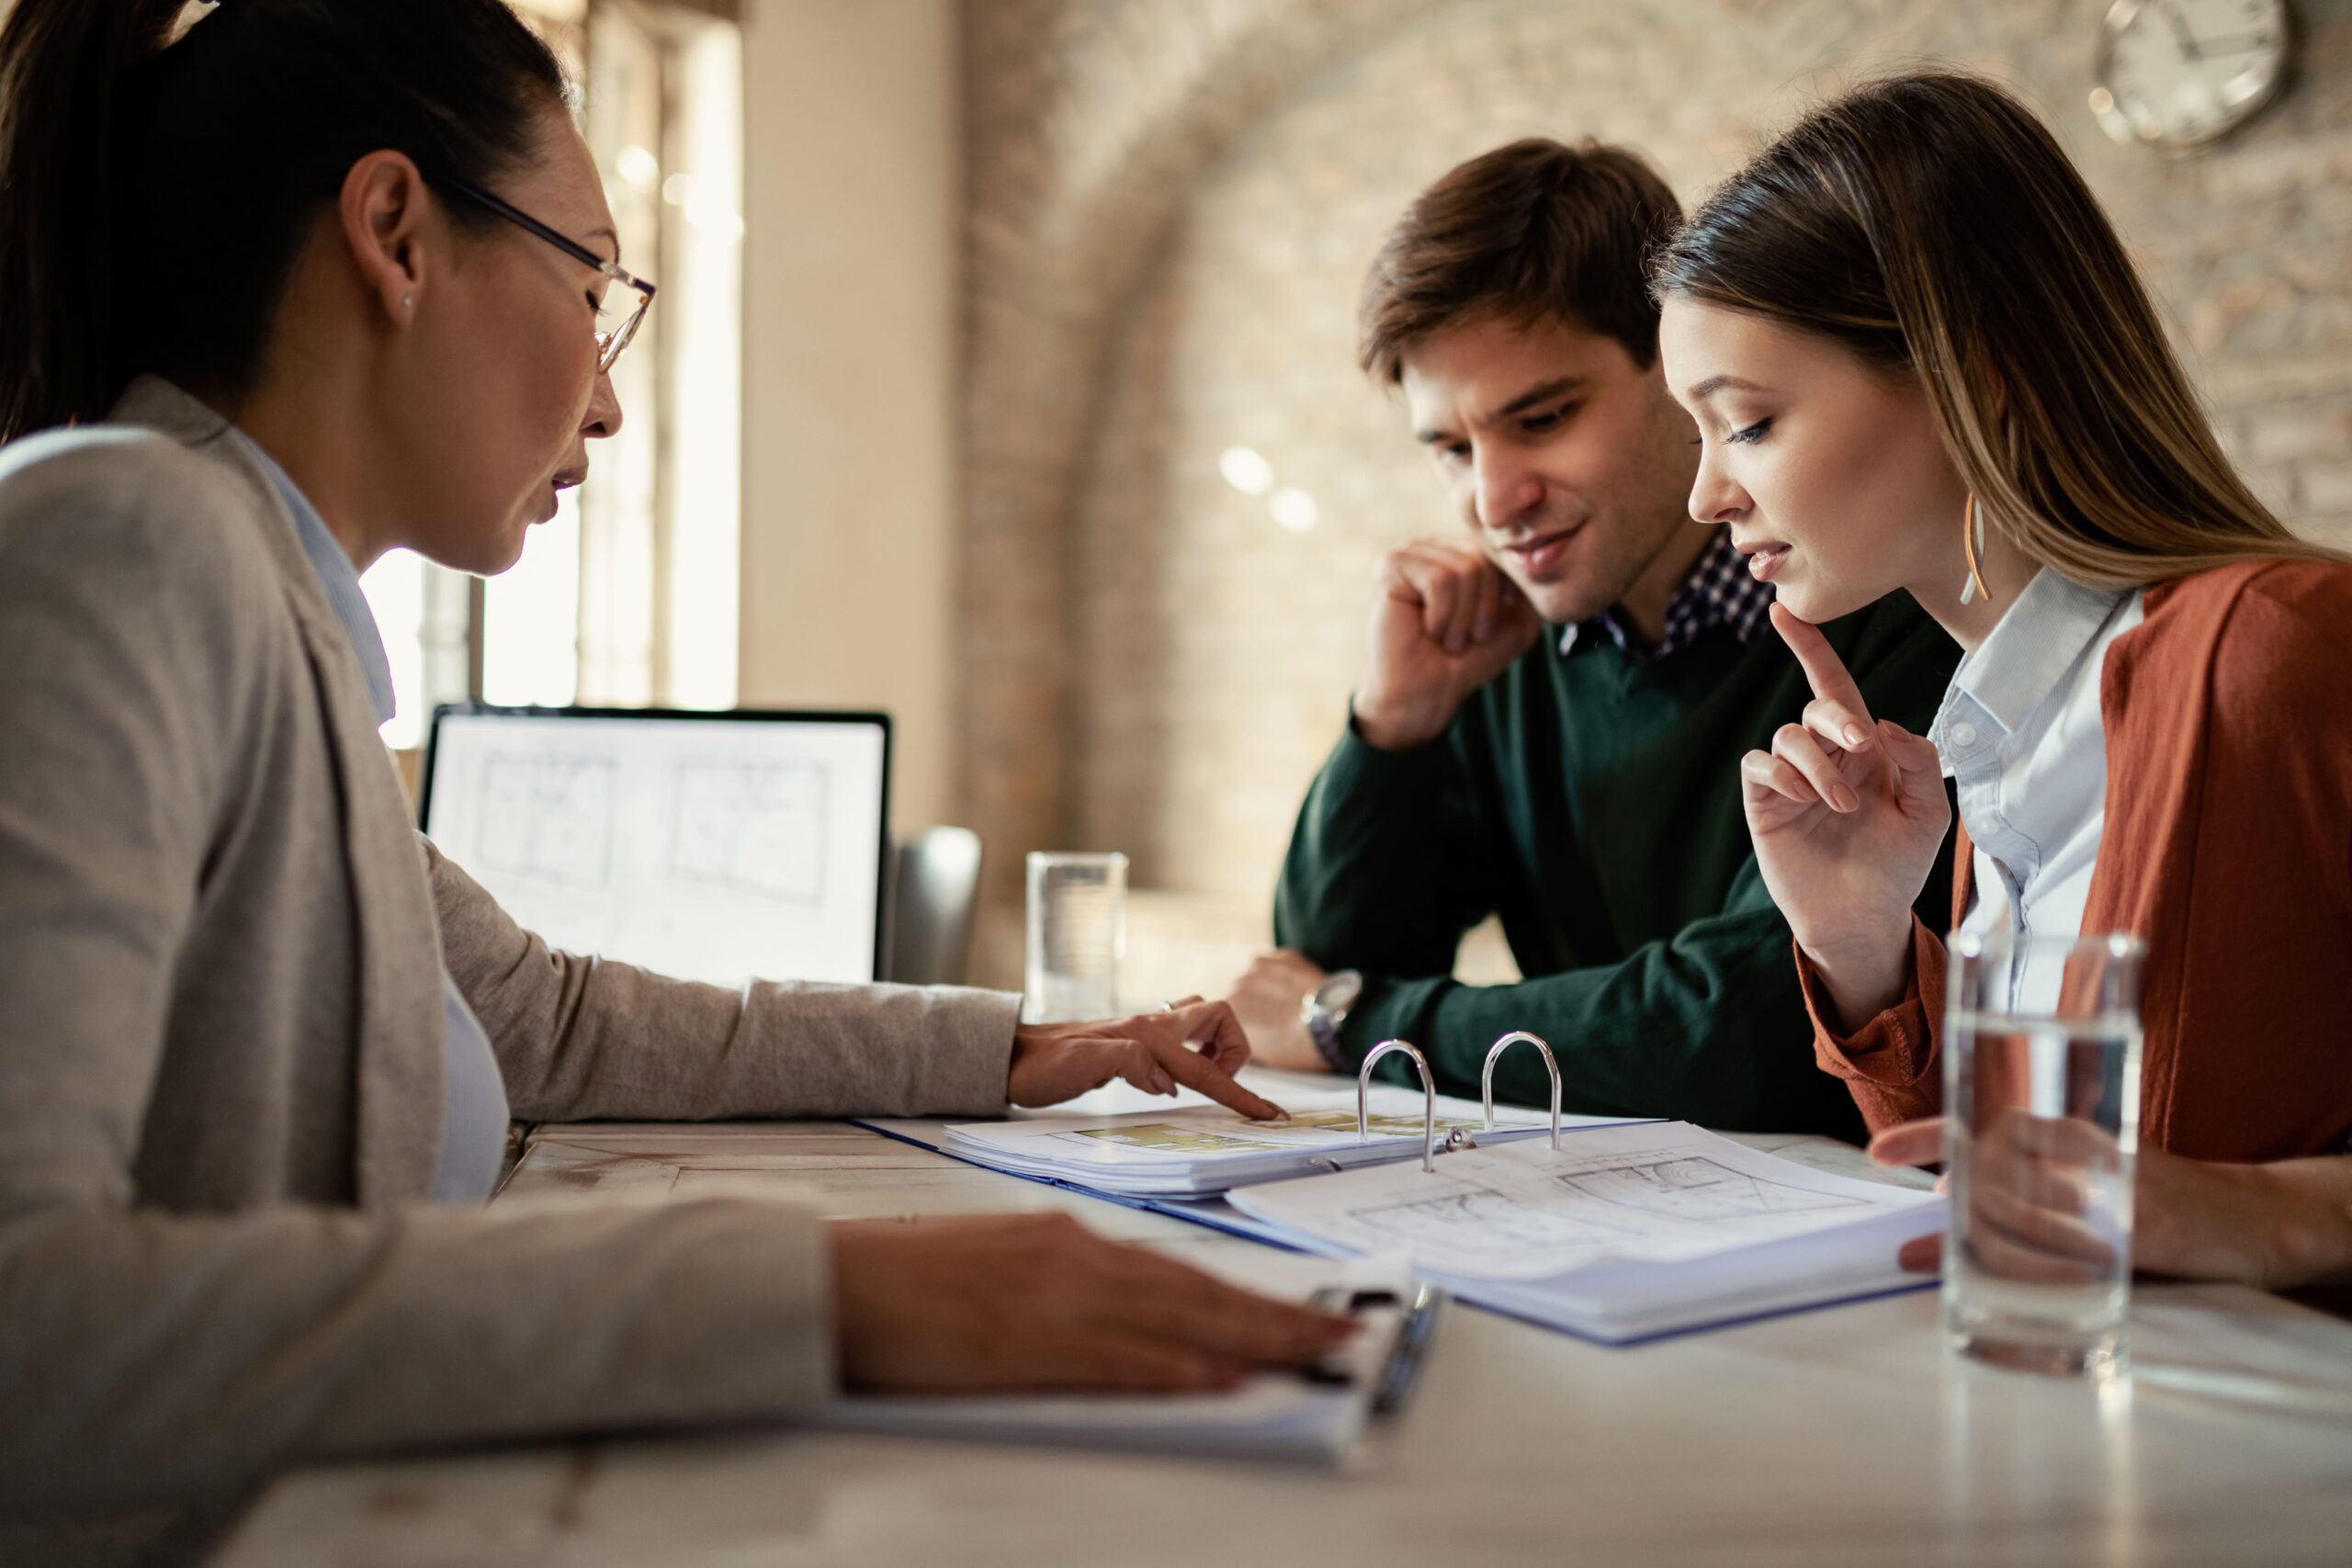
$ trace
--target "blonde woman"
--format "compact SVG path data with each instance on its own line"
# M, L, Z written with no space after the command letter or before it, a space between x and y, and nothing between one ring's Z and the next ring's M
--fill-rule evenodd
M2282 1285L2340 1278L2352 1263L2352 1054L2343 1046L2341 960L2352 908L2352 566L2295 537L2248 492L2219 449L2113 229L2046 129L2002 89L1961 74L1927 73L1870 85L1812 113L1713 194L1655 262L1668 384L1697 418L1703 450L1690 510L1722 526L1779 596L1774 623L1809 671L1815 700L1743 764L1746 810L1764 877L1792 927L1821 1066L1847 1080L1890 1163L1938 1157L1944 946L1910 911L1950 820L1945 775L1960 799L1959 920L2041 936L2129 930L2148 942L2137 1262L2154 1271ZM1813 626L1896 592L1908 592L1966 652L1933 727L1924 738L1874 716Z

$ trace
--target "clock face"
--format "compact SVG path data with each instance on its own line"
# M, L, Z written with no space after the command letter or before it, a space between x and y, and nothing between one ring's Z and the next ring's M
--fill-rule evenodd
M2109 135L2119 141L2187 147L2211 141L2250 119L2277 93L2284 79L2291 46L2290 22L2285 0L2117 0L2105 17L2090 106Z

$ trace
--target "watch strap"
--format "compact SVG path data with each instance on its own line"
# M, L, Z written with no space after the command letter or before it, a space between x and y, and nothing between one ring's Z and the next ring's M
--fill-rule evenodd
M1327 1066L1335 1072L1343 1073L1351 1070L1342 1052L1340 1032L1345 1015L1335 1015L1321 1006L1311 993L1303 1009L1305 1025L1317 1052Z

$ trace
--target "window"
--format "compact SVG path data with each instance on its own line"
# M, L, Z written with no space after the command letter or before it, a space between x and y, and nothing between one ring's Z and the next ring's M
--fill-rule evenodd
M731 706L736 697L739 544L741 125L740 36L707 5L654 5L628 0L517 0L585 91L582 128L602 170L628 265L661 285L661 298L614 373L625 416L621 434L594 446L588 482L564 497L556 519L530 531L521 562L495 580L472 580L400 551L384 558L362 581L387 642L401 711L383 733L396 749L420 746L434 705L471 696L503 704Z

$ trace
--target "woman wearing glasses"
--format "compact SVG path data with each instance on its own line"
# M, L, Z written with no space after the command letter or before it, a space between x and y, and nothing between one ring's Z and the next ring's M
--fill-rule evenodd
M356 574L394 547L478 574L504 570L623 417L605 374L655 292L628 273L554 61L498 0L239 0L182 18L177 0L17 0L0 44L0 1557L50 1562L194 1545L240 1492L283 1463L366 1450L775 1415L832 1388L1203 1387L1322 1355L1345 1327L1049 1219L830 1228L791 1205L737 1199L519 1213L485 1209L509 1119L997 1111L1125 1078L1165 1091L1182 1079L1256 1114L1272 1110L1229 1081L1248 1047L1222 1005L1056 1031L1016 1028L1015 998L967 991L754 985L739 994L550 952L416 838L376 732L391 694Z

